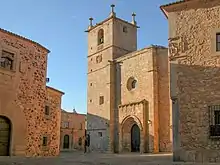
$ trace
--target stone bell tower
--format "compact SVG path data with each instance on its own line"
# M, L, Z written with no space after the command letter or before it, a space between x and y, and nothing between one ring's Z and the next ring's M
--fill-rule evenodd
M115 71L110 62L126 54L137 50L137 27L135 19L135 13L132 14L132 22L130 23L121 19L116 17L116 14L114 10L115 5L111 5L111 11L109 17L103 21L93 26L93 18L90 18L90 25L86 31L88 34L88 54L87 58L88 66L88 74L87 97L87 130L90 135L90 146L92 150L107 151L114 151L117 144L114 134L117 134L117 128L116 130L117 121L114 114L115 110L115 94L114 75Z

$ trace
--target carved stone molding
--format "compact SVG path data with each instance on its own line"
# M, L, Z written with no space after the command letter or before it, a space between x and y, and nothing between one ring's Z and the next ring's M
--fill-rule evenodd
M144 100L142 100L138 102L134 102L126 104L120 105L117 107L121 108L129 106L132 106L140 104L145 104L147 102L144 98Z
M96 58L96 63L98 63L102 62L102 55L98 55Z
M97 51L98 51L102 50L104 46L103 45L102 43L101 45L97 46Z
M185 58L186 56L185 51L186 53L187 47L187 45L183 38L178 36L179 37L170 38L169 41L169 57L170 61L174 60L178 58Z

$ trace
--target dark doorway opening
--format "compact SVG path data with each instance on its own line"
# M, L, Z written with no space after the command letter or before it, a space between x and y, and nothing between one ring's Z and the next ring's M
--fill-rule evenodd
M134 124L131 129L131 152L140 152L140 130L137 124Z
M10 154L10 145L11 129L11 123L9 119L3 116L0 116L0 156L9 156Z
M64 137L63 146L64 149L69 149L69 135L65 135Z

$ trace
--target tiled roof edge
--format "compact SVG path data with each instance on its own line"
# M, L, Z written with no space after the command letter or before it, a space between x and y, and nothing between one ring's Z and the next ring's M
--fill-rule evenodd
M0 28L0 32L1 31L10 35L12 35L19 38L27 41L37 45L44 49L45 50L49 53L50 53L50 50L38 43L34 41L20 35L16 34L4 29Z

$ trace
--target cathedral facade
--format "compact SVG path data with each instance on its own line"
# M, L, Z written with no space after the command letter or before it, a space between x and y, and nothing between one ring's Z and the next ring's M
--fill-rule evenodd
M135 19L135 15L133 12L131 23L117 17L114 11L114 5L112 5L112 10L109 17L100 23L93 25L93 19L90 17L90 24L87 30L88 36L88 97L87 132L90 136L90 148L92 151L127 152L155 153L160 152L172 151L172 115L170 111L168 64L168 49L162 46L152 45L137 51L137 31L138 27Z

